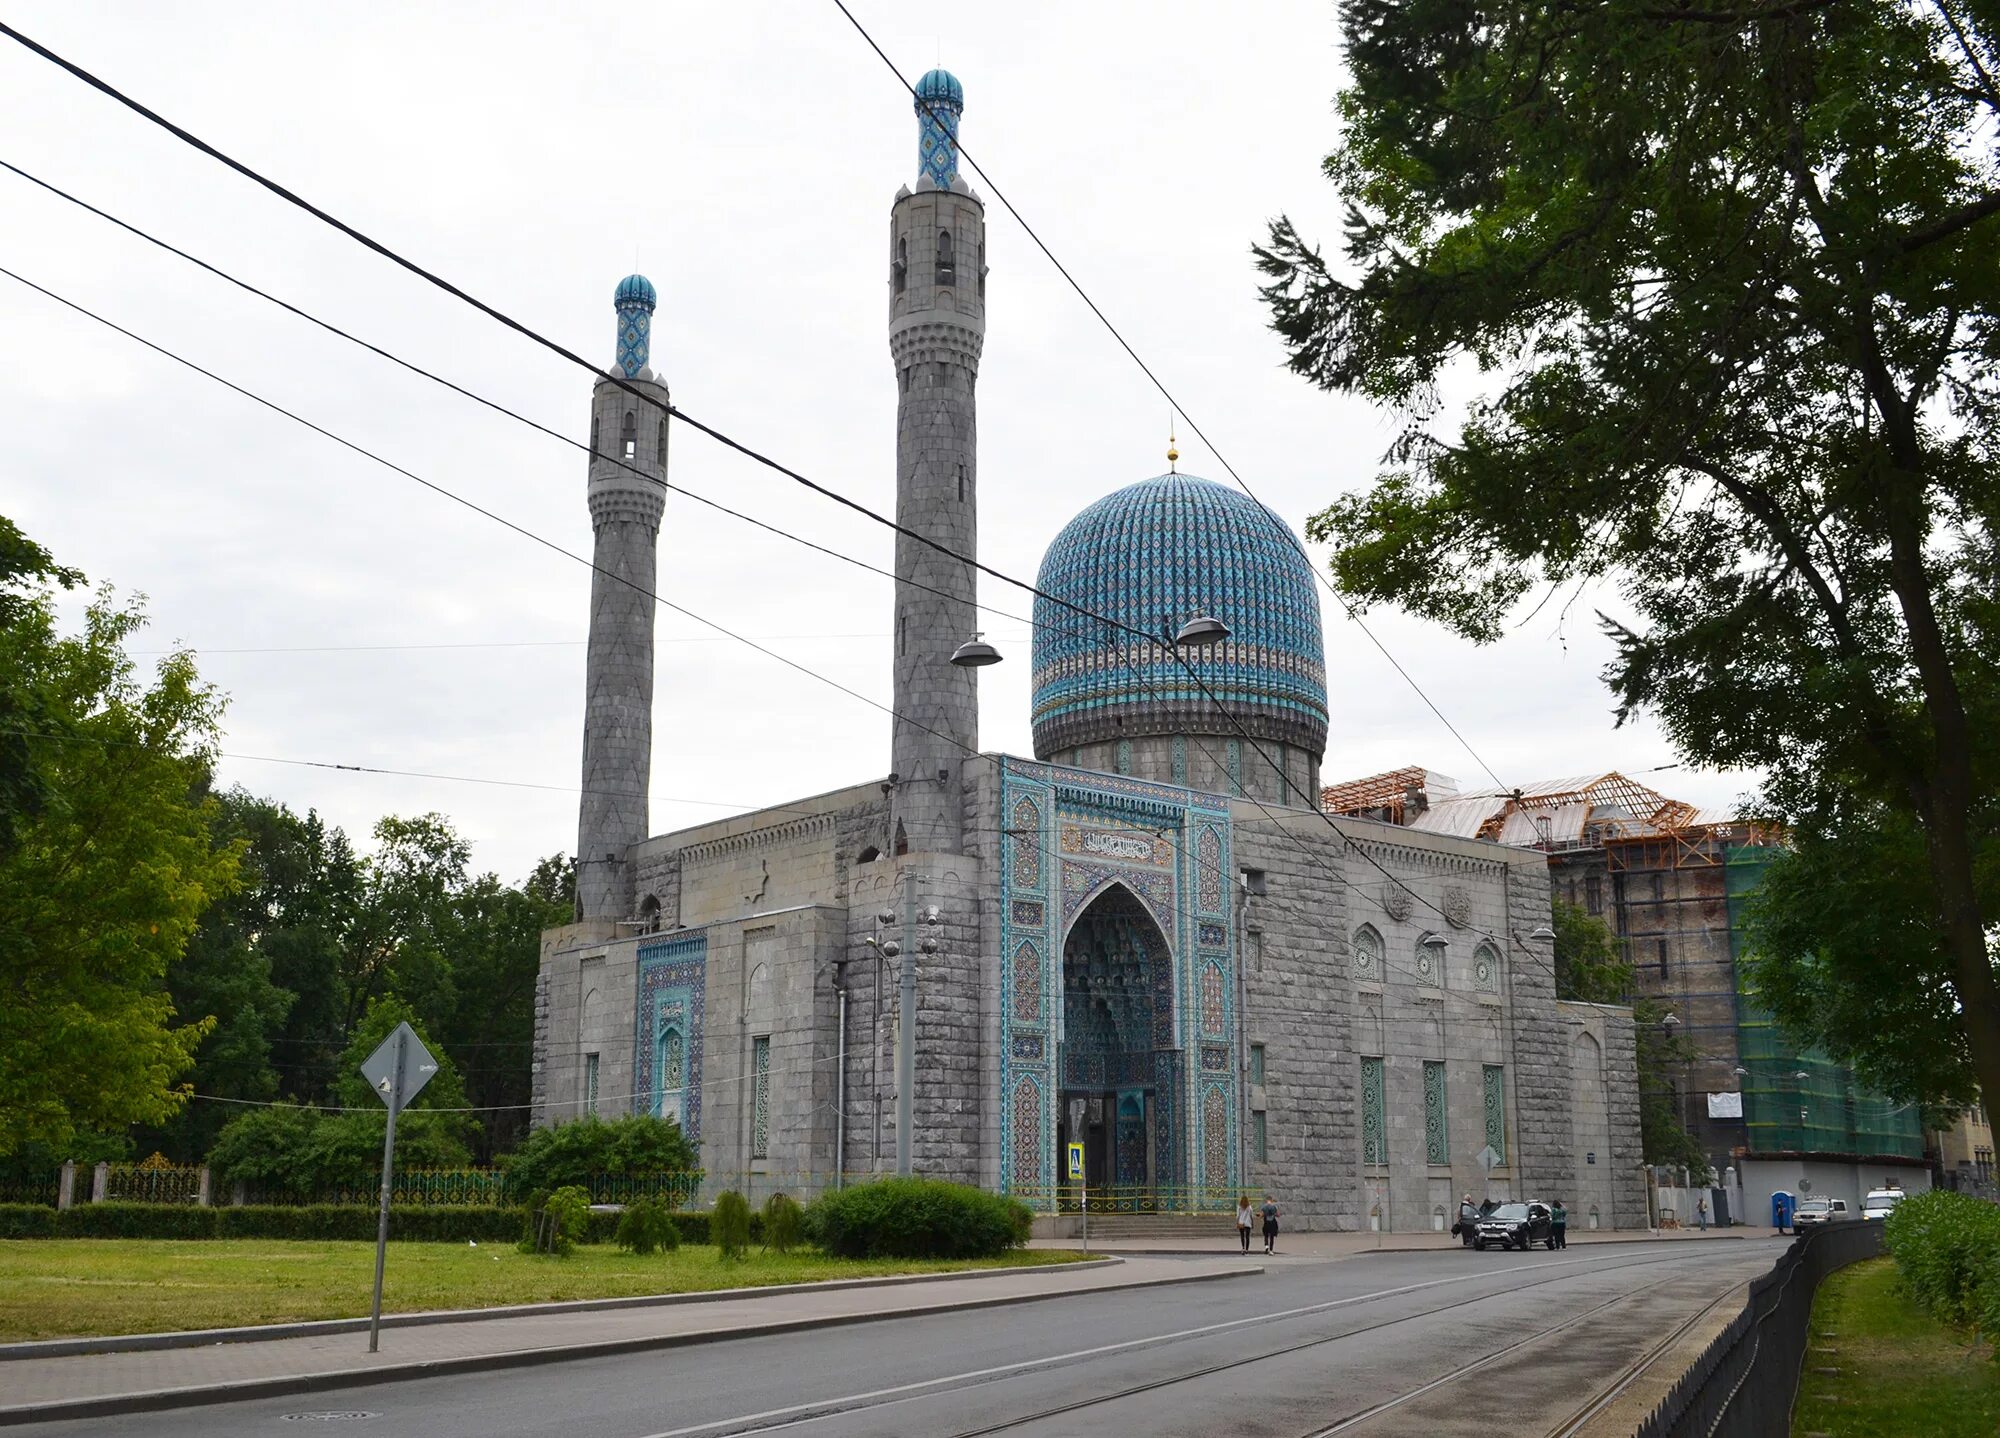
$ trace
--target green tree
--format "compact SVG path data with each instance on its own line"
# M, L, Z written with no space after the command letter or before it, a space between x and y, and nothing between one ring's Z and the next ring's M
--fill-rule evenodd
M21 825L41 810L47 796L48 776L31 762L31 744L40 734L60 734L65 714L46 690L22 682L24 672L0 671L0 859L4 859L14 846ZM47 587L72 589L83 582L80 572L57 565L47 550L27 538L12 522L0 515L0 636L10 635L23 626L37 627L40 608L46 604Z
M164 981L204 911L236 884L237 849L216 841L206 789L222 699L198 677L190 654L178 650L161 661L150 683L141 683L123 645L145 619L136 601L120 605L105 590L89 605L81 634L59 634L48 586L10 585L0 637L0 680L14 715L39 715L48 728L20 725L19 769L9 781L13 839L0 859L0 1155L32 1142L61 1150L80 1129L116 1130L133 1123L163 1123L186 1101L182 1080L209 1022L179 1023Z
M1799 829L1839 787L1908 820L1922 844L1925 913L1938 929L1936 979L1985 1092L2000 1092L2000 987L1988 935L2000 912L1980 856L1997 780L1974 746L2000 719L2000 553L2000 288L1999 11L1987 0L1831 0L1662 6L1643 0L1572 6L1347 0L1341 15L1351 82L1337 100L1343 133L1324 167L1347 203L1345 257L1334 265L1281 218L1257 252L1271 314L1296 371L1322 386L1394 405L1407 421L1372 489L1340 498L1309 525L1353 603L1393 602L1480 642L1495 639L1526 600L1613 579L1629 613L1604 621L1619 649L1607 675L1624 715L1650 708L1684 756L1707 767L1765 767L1771 814ZM1442 402L1462 382L1475 390L1462 408Z
M1623 1004L1630 1000L1633 973L1631 965L1620 954L1617 941L1607 923L1584 908L1559 898L1552 899L1552 918L1555 935L1554 955L1557 998L1604 1004Z

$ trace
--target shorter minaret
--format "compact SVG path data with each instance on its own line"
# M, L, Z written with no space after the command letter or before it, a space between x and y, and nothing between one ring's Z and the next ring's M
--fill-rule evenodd
M963 109L963 87L948 71L932 70L916 84L920 177L897 194L891 210L889 338L898 389L897 522L955 555L973 556L976 548L976 380L983 343L986 278L984 205L958 173L958 122ZM896 537L891 837L895 852L961 852L964 843L959 773L963 758L977 748L977 669L952 665L951 657L976 628L974 573L969 564L905 534Z
M648 837L657 537L666 488L668 391L648 366L650 329L657 293L646 277L634 274L619 282L614 299L618 322L617 361L594 388L587 495L594 533L577 870L577 919L618 920L633 917L635 900L627 858L631 846ZM610 376L658 402L649 405Z

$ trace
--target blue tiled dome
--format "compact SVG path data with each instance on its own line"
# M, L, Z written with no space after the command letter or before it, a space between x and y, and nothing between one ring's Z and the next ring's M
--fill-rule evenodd
M614 306L622 306L632 302L641 305L649 312L655 309L657 304L657 295L654 285L644 275L632 274L620 281L614 296Z
M1316 762L1325 749L1328 715L1320 610L1311 566L1282 520L1239 490L1187 474L1166 474L1125 487L1089 505L1060 532L1042 560L1037 587L1074 604L1151 634L1170 638L1187 619L1203 613L1221 620L1231 631L1226 642L1185 651L1195 670L1251 736L1305 748ZM1075 746L1144 735L1241 735L1165 651L1039 597L1034 607L1032 720L1035 752L1045 760Z
M938 68L927 72L916 84L915 91L918 101L963 105L963 90L960 81L948 71Z

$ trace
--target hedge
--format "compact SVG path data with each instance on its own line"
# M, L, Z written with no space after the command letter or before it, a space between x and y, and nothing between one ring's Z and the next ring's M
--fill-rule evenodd
M359 1205L263 1205L228 1207L102 1203L57 1210L43 1205L0 1204L0 1239L60 1238L373 1240L377 1230L377 1208ZM516 1241L521 1233L522 1211L512 1206L392 1207L389 1237L405 1241ZM701 1245L709 1242L708 1212L671 1214L685 1243ZM619 1213L592 1211L582 1242L600 1243L614 1240ZM752 1215L752 1238L761 1237L761 1215Z
M960 1258L996 1256L1027 1242L1033 1217L1025 1203L976 1188L921 1178L887 1178L824 1193L805 1211L806 1236L828 1252L843 1257Z
M1898 1204L1886 1221L1885 1241L1912 1296L1923 1307L1948 1324L1970 1327L1990 1337L2000 1336L2000 1206L1963 1194L1937 1190L1911 1196Z

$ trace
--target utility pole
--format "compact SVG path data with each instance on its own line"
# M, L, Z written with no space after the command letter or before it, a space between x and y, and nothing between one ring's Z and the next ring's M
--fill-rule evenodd
M912 1169L912 1145L914 1062L916 1033L916 874L913 868L904 871L904 935L900 953L899 1032L897 1067L897 1110L896 1155L898 1176L910 1176Z

